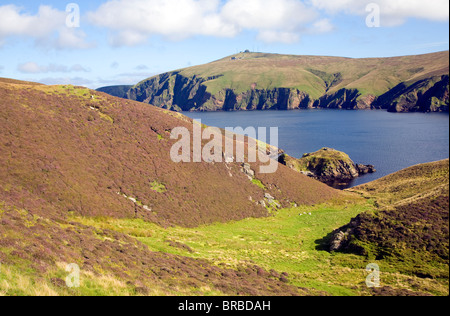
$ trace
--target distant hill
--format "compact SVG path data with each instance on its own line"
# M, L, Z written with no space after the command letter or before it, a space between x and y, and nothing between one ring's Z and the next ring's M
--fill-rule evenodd
M120 85L116 86L112 86L104 87L97 89L97 91L106 93L113 96L123 98L127 98L127 92L133 87L130 85Z
M178 111L256 110L275 109L281 110L305 108L374 109L383 109L399 112L422 111L449 111L449 51L430 54L387 58L371 58L357 59L333 57L284 55L257 53L243 53L231 56L203 65L178 70L152 77L137 84L127 92L128 98L160 107Z

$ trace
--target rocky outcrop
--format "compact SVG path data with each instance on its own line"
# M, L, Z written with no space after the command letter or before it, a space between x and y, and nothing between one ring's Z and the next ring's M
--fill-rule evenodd
M335 184L342 184L350 181L362 175L376 172L375 166L369 165L355 164L347 154L330 148L324 148L316 152L306 154L300 159L296 159L284 154L279 157L279 162L303 174L320 181L335 186Z

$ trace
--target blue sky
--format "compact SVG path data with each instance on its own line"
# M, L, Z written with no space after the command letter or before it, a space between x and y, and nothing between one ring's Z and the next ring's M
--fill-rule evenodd
M73 27L75 11L66 12L66 7L70 2L50 0L44 2L27 0L13 2L0 0L0 76L49 84L74 84L96 88L102 86L121 84L134 84L150 76L167 71L209 62L245 50L287 54L340 56L357 58L366 57L383 57L428 53L449 49L449 0L443 0L113 0L74 1L80 12L80 27ZM371 23L379 23L378 27L368 27L367 20Z

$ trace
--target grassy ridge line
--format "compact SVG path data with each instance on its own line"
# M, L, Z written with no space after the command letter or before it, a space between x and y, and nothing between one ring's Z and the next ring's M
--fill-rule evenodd
M413 202L414 198L421 198L425 195L432 193L439 187L448 186L449 182L449 159L445 160L413 166L364 185L358 186L348 191L359 193L367 198L374 198L381 207L391 207L398 203Z

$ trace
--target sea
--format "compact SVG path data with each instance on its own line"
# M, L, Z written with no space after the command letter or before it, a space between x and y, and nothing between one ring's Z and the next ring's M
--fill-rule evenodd
M408 167L423 163L431 162L449 158L449 113L392 113L382 110L324 110L312 109L310 110L275 111L201 112L187 112L183 114L204 124L220 128L253 127L257 129L261 127L265 128L278 127L278 147L282 149L289 155L296 158L301 158L304 153L314 152L324 147L332 148L347 153L355 163L375 165L377 172L360 177L340 188L348 188L367 183Z

